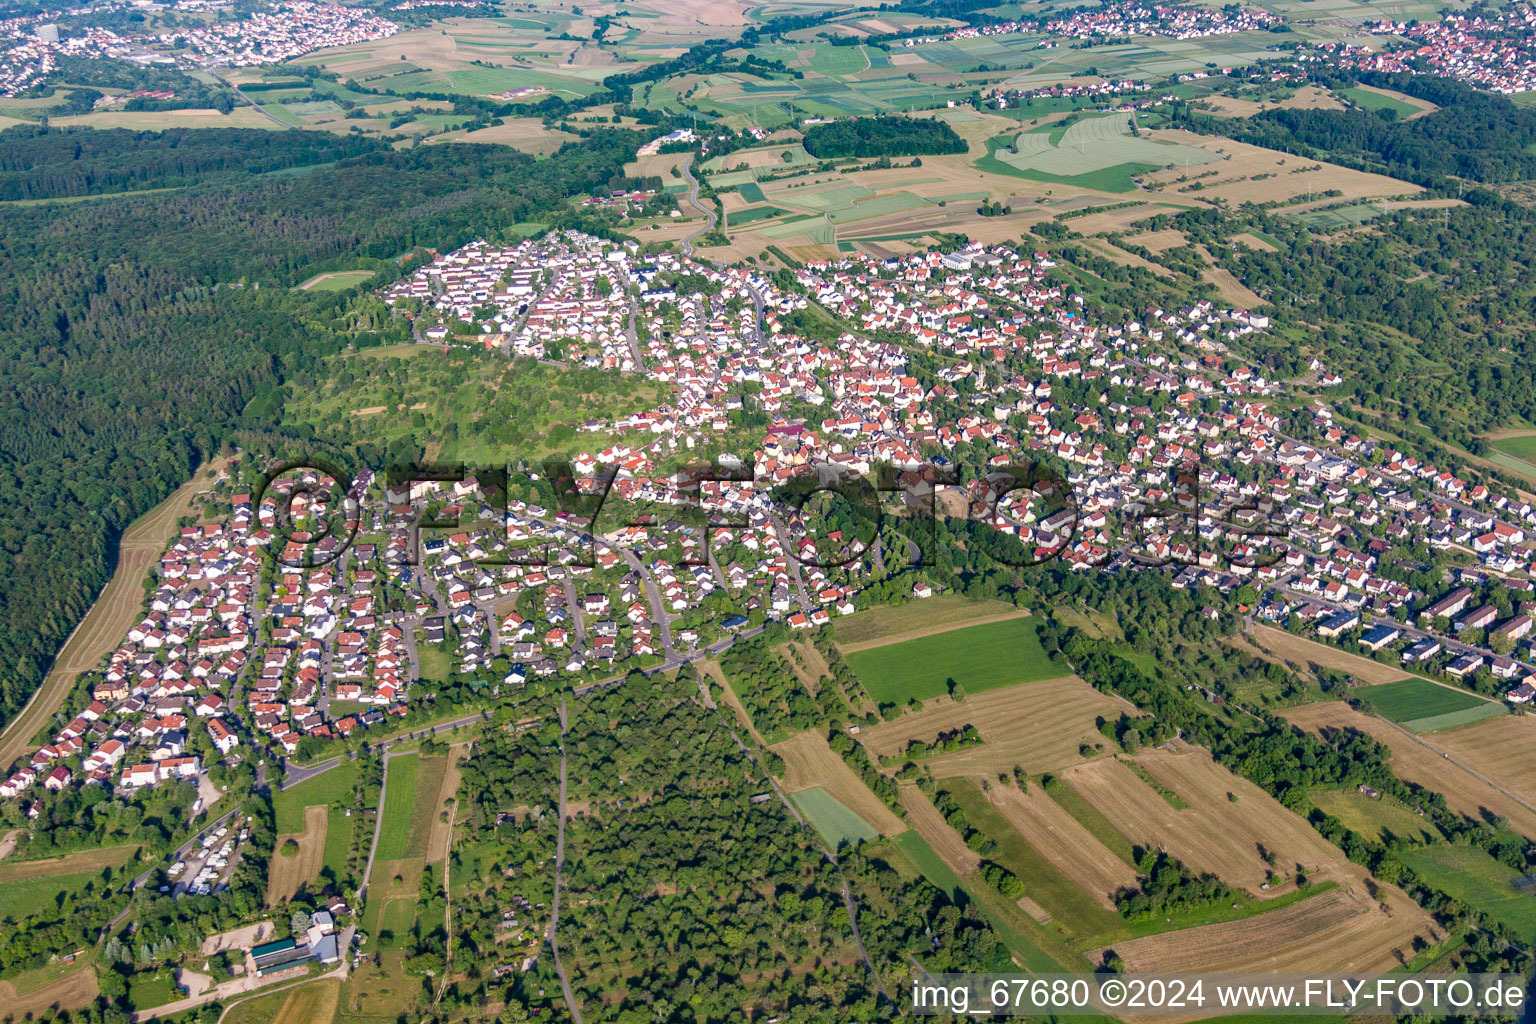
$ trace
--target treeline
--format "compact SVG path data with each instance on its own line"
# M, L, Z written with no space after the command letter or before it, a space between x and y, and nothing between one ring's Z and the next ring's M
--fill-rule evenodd
M241 429L247 442L271 428L270 414L242 417L246 405L294 373L308 373L349 342L370 343L339 318L344 297L288 291L309 266L348 255L387 260L422 247L450 248L476 237L494 237L508 223L565 216L569 197L626 184L623 167L641 138L632 132L607 130L542 161L493 145L369 151L299 175L238 176L238 184L203 184L172 194L134 195L71 205L8 206L0 210L0 548L8 559L0 590L0 716L6 720L37 688L56 649L83 615L111 570L117 538L129 523L165 497ZM22 194L61 186L56 162L41 161L34 182L19 165L10 186ZM99 132L97 142L127 141L126 161L151 161L137 135ZM272 142L268 132L248 131L244 143L256 153ZM301 137L328 151L334 141L308 132ZM174 146L168 148L164 173L177 174ZM135 183L148 190L167 178L144 177ZM51 144L31 137L26 143L40 153Z
M1252 144L1388 174L1425 186L1433 186L1450 176L1489 183L1536 179L1536 110L1517 105L1505 97L1475 90L1459 82L1424 75L1369 72L1358 76L1363 84L1394 90L1435 104L1442 109L1422 116L1402 120L1391 110L1272 109L1247 118L1226 118L1200 114L1181 106L1178 119L1184 126L1203 133L1224 135ZM1324 79L1324 85L1347 85L1350 80Z
M947 123L936 119L918 119L895 116L882 116L839 121L810 127L804 131L804 148L813 156L825 158L852 157L894 157L962 153L966 151L966 143Z
M1122 916L1129 919L1152 915L1164 915L1220 902L1231 902L1239 898L1239 894L1212 873L1195 873L1176 858L1161 850L1144 853L1138 863L1138 888L1121 888L1114 896L1115 904Z
M143 132L81 128L53 129L23 124L0 132L0 201L72 197L129 191L142 187L176 188L230 174L254 174L321 164L386 150L385 144L360 137L322 133L256 132L240 129L204 128Z

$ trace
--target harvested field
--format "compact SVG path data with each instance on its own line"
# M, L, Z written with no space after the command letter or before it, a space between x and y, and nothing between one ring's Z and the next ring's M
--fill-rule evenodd
M1536 749L1536 720L1529 716L1504 716L1468 726L1434 734L1427 740L1432 747L1448 753L1455 759L1473 770L1494 780L1502 787L1529 804L1536 805L1536 756L1511 756L1512 752L1523 751L1527 754Z
M1251 634L1262 649L1305 671L1316 665L1345 672L1368 684L1380 684L1408 678L1409 674L1399 668L1354 655L1318 642L1295 636L1283 630L1267 626L1255 625Z
M1220 162L1201 168L1175 167L1145 175L1141 181L1150 192L1204 199L1219 198L1231 203L1283 201L1338 189L1341 195L1326 200L1334 203L1351 199L1418 195L1422 190L1419 186L1382 175L1372 174L1222 138L1204 136L1180 130L1160 130L1143 133L1151 138L1202 148L1219 155ZM1203 189L1180 193L1184 183L1215 170L1217 174L1198 179Z
M554 152L567 141L575 141L576 137L547 127L540 120L529 118L516 118L507 120L503 124L466 132L452 134L451 139L458 142L501 144L532 155L541 156Z
M1397 889L1382 886L1379 893L1390 914L1366 896L1363 887L1344 886L1263 915L1261 926L1248 919L1175 931L1116 944L1113 949L1131 972L1270 972L1345 971L1361 973L1394 970L1400 966L1399 955L1411 960L1416 935L1434 943L1441 934L1426 914Z
M297 835L281 835L277 837L277 852L269 861L269 877L266 901L268 906L274 906L292 899L302 886L313 883L318 877L322 866L328 819L328 807L322 805L307 807L304 812L305 830ZM279 852L287 839L292 839L298 843L298 851L289 857Z
M1176 754L1159 748L1136 755L1135 762L1190 806L1176 811L1126 765L1115 759L1102 759L1062 772L1060 777L1136 843L1161 847L1197 870L1210 871L1232 885L1243 887L1259 897L1278 895L1281 889L1260 890L1270 869L1260 850L1273 851L1278 870L1288 873L1299 862L1312 874L1322 869L1334 878L1347 862L1341 852L1316 834L1312 828L1261 790L1216 764L1202 748L1188 748Z
M448 756L448 762L437 795L426 847L426 860L427 864L438 863L446 859L451 845L453 808L448 806L448 802L455 799L461 776L461 764L470 752L470 744L452 746ZM446 821L442 813L447 812Z
M1041 787L1033 785L1028 793L1022 793L1011 786L993 785L988 793L989 800L1009 823L1068 878L1089 893L1106 909L1114 910L1112 896L1119 888L1136 885L1136 875L1133 868L1110 851L1045 793Z
M953 871L962 876L976 872L980 863L981 857L966 846L961 838L947 823L929 799L913 784L902 784L901 789L901 800L912 826Z
M830 749L825 738L817 732L808 731L789 738L770 748L784 758L786 765L783 783L785 789L793 793L820 787L857 814L883 835L892 836L904 831L908 826L868 788L837 754Z
M1342 110L1345 106L1328 91L1309 85L1296 90L1292 96L1278 102L1268 101L1256 101L1228 96L1214 95L1204 98L1201 102L1220 114L1237 117L1248 117L1264 110L1279 109L1313 109Z
M1188 244L1188 237L1181 231L1169 228L1130 236L1126 239L1128 243L1144 248L1156 254L1171 248L1181 247Z
M985 745L929 758L924 762L936 776L991 777L1020 765L1032 775L1083 762L1080 746L1106 742L1095 726L1096 716L1115 718L1122 714L1139 715L1135 707L1098 691L1076 677L1070 676L1007 687L968 697L960 704L945 696L926 701L924 710L863 729L858 738L871 752L881 756L898 752L912 739L930 741L940 733L974 724L985 739Z
M1202 279L1215 285L1221 298L1234 307L1248 309L1258 308L1265 301L1245 286L1228 270L1217 265L1215 257L1202 245L1196 248L1208 266L1202 271Z
M176 528L177 521L190 511L194 497L211 486L226 460L214 460L160 504L130 525L121 538L113 575L79 625L66 640L44 682L25 707L7 725L0 737L0 768L5 768L33 747L33 736L47 725L72 687L78 674L90 670L115 647L137 619L145 595L141 585L150 565L158 559Z
M1232 240L1253 250L1263 252L1273 252L1277 251L1276 247L1269 242L1251 233L1241 233L1232 236Z
M42 1016L47 1009L72 1010L84 1008L94 1002L99 992L95 971L86 966L54 982L20 996L11 981L0 981L0 1004L11 1018L21 1020Z
M139 848L137 845L121 845L82 851L58 857L27 861L11 860L0 866L0 884L101 870L108 867L115 869L122 867L130 862Z
M1485 773L1482 779L1442 747L1446 737L1455 737L1458 732L1475 733L1488 728L1509 728L1522 721L1516 718L1493 720L1450 733L1418 737L1382 719L1358 712L1341 702L1321 702L1288 710L1282 713L1291 723L1309 731L1350 728L1373 736L1391 748L1391 769L1402 779L1444 794L1449 809L1482 821L1504 815L1514 829L1531 838L1536 838L1536 811L1525 804L1536 804L1536 800L1517 798L1512 787L1503 783L1503 776L1511 771L1507 748L1496 766L1497 774ZM1474 738L1460 752L1477 754L1475 748L1488 748L1483 757L1499 757L1492 741ZM1521 771L1515 776L1528 786L1529 772ZM1501 789L1484 778L1496 780Z

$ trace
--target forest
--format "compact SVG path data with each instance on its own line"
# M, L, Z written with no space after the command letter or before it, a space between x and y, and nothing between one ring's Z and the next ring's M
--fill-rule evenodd
M1368 72L1359 77L1364 84L1393 90L1436 104L1440 109L1424 116L1401 120L1390 110L1271 109L1247 118L1229 118L1188 113L1179 119L1182 125L1200 133L1224 135L1251 144L1384 173L1429 187L1451 175L1478 182L1504 182L1536 178L1536 110L1514 104L1505 97L1478 91L1458 82L1433 76Z
M853 157L864 158L918 156L933 154L963 153L967 150L964 140L945 122L935 119L924 119L895 116L857 118L810 126L804 133L804 146L807 152L819 158Z
M496 237L504 225L562 211L569 197L625 183L622 169L640 140L630 131L604 130L541 161L501 147L467 145L396 152L382 146L302 173L252 177L246 170L212 170L231 160L220 148L246 148L260 159L296 161L267 131L232 132L184 162L177 144L154 149L135 133L96 133L90 159L105 169L119 147L136 189L147 190L200 173L213 179L177 192L116 196L74 204L10 205L0 214L0 503L0 544L10 564L0 578L0 658L10 669L0 681L0 718L8 719L41 683L54 652L84 613L112 569L116 540L126 526L190 476L192 470L242 430L247 441L269 436L276 409L252 400L357 340L342 314L343 296L289 290L318 264L362 257L392 265L396 257L426 247L448 249L476 237ZM6 187L21 195L75 187L76 173L60 167L75 144L60 132L22 138L27 158L11 158ZM302 138L336 157L337 140L308 132Z

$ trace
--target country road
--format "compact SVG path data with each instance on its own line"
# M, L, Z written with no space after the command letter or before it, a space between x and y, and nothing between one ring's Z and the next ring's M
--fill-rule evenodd
M691 169L693 157L691 155L680 167L690 186L687 200L708 218L706 225L684 238L682 242L684 256L692 257L694 249L693 243L695 239L713 230L718 222L718 215L699 201L699 183Z
M254 101L232 82L215 74L214 77L223 84L228 87L242 100L251 106L259 113L282 127L294 129L302 128L302 125L291 123L284 120Z

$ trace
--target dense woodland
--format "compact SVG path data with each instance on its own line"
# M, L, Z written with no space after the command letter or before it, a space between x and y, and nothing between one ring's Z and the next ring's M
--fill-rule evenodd
M288 290L307 274L359 256L385 262L422 247L450 248L476 237L496 237L503 226L564 210L566 198L624 183L622 167L640 140L631 132L603 131L542 161L496 146L433 147L398 153L384 146L300 173L254 177L227 153L242 146L255 155L243 167L297 162L265 131L219 133L185 160L175 139L156 153L138 132L96 132L80 154L92 167L76 168L74 138L20 129L21 160L7 153L6 187L13 195L78 194L79 181L105 174L119 148L132 186L147 190L201 176L202 184L172 193L118 196L68 205L5 206L0 215L0 392L0 544L10 561L0 583L0 712L7 719L40 684L52 656L110 574L115 541L127 524L163 498L238 430L265 437L276 411L268 401L242 416L253 399L359 338L340 317L344 298ZM356 143L315 142L339 156Z
M1503 182L1536 178L1536 110L1517 105L1505 97L1475 90L1459 82L1431 76L1369 72L1359 76L1364 84L1390 89L1436 104L1442 109L1418 118L1400 119L1390 110L1271 109L1248 118L1226 118L1188 113L1182 120L1187 127L1208 134L1226 135L1248 143L1389 174L1427 186L1452 175L1478 182Z
M966 151L966 143L947 123L942 120L888 116L858 118L811 126L804 131L804 146L807 152L819 158L855 157L862 158L919 156L923 155L961 153Z

